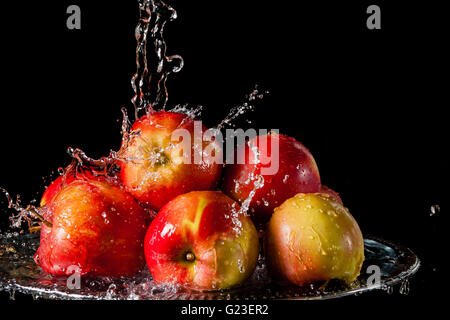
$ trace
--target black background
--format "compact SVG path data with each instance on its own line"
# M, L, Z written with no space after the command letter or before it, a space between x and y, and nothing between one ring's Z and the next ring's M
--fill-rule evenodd
M358 304L377 309L387 305L403 310L416 301L431 303L441 291L446 274L444 269L447 186L450 160L447 155L448 118L443 114L448 104L448 31L444 8L435 2L381 1L350 3L346 1L245 1L167 0L178 12L178 19L165 27L169 54L180 54L185 60L185 68L169 80L169 107L181 103L204 106L203 121L210 126L218 124L232 106L242 103L255 84L271 92L248 116L255 128L277 129L303 142L313 154L319 166L323 183L340 192L345 204L358 221L364 234L372 234L407 245L420 255L423 265L411 284L409 296L382 293L343 299L328 304L336 307ZM68 165L67 146L79 147L92 157L99 157L120 146L121 106L132 110L130 80L135 70L135 44L134 31L138 14L136 1L123 1L119 4L102 1L66 1L36 2L27 0L8 5L2 4L1 35L2 66L1 151L0 185L13 194L21 194L25 201L39 199L45 187L56 175L57 167ZM366 29L366 7L371 4L379 4L382 11L382 30ZM66 29L66 7L78 3L82 12L82 30ZM7 214L2 210L0 230L5 231L8 224ZM441 206L441 213L430 217L430 205ZM297 305L287 304L295 310Z

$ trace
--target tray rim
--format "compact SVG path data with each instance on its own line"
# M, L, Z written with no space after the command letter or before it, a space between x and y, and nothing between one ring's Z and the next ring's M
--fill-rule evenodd
M417 254L412 250L404 245L369 234L364 237L364 240L374 241L408 254L413 260L408 269L403 271L391 278L382 280L380 284L371 286L363 285L357 288L345 290L330 294L325 293L315 296L300 296L273 298L268 300L296 300L300 301L319 300L327 300L340 298L348 296L356 295L375 290L382 290L387 287L391 287L409 279L417 273L421 265L421 261ZM121 298L113 298L101 297L90 294L68 293L54 289L33 287L16 283L15 278L10 278L7 284L0 277L0 291L11 291L18 292L29 295L39 294L43 295L42 299L81 300L126 300ZM232 300L236 301L251 300L243 298L234 298L229 298L215 299L218 300ZM165 299L168 300L179 300L194 301L200 299ZM18 235L20 238L24 235ZM150 299L141 299L145 301ZM212 292L204 292L211 294ZM2 233L0 237L4 236Z

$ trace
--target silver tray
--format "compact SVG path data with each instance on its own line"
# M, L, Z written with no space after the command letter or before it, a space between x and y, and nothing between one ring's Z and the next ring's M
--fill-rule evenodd
M67 277L54 277L44 272L33 262L33 256L39 245L39 235L22 235L16 234L0 234L0 291L9 291L12 298L15 292L30 294L35 298L56 299L123 300L127 299L146 300L172 300L176 299L195 300L219 300L292 299L306 300L329 299L358 294L368 291L378 289L389 291L397 284L401 283L401 290L408 290L408 279L419 269L420 260L411 250L403 246L373 237L365 238L365 259L361 274L355 282L350 285L345 285L337 281L331 281L325 286L313 285L306 287L299 287L283 286L271 280L261 256L256 270L250 279L242 286L231 290L217 291L196 291L173 285L162 285L154 283L148 271L144 270L134 277L122 278L96 278L82 277L80 289L70 289L67 285ZM378 266L380 271L380 282L374 284L369 278L374 273L366 271L370 265Z

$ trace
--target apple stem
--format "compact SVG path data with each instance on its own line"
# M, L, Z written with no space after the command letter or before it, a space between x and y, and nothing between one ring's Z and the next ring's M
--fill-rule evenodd
M330 281L331 280L327 280L319 287L319 291L320 290L322 291L325 290L328 285Z
M25 210L31 213L35 216L41 221L48 227L53 227L52 223L48 222L50 221L45 220L43 216L42 215L38 213L36 209L29 205Z
M186 261L187 261L191 262L195 260L195 257L193 253L192 252L188 252L185 257Z
M41 226L30 226L29 228L29 232L32 233L33 233L37 232L41 230Z

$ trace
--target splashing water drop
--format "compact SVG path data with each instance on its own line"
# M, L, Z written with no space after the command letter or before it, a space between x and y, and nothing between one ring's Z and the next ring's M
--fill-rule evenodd
M12 214L9 218L12 228L20 228L23 221L27 221L29 223L29 227L30 231L34 228L40 228L39 221L45 223L48 227L52 227L52 224L48 221L44 219L44 215L41 208L38 208L32 205L29 205L23 208L19 195L16 196L16 201L12 198L6 189L0 187L0 191L4 193L7 199L8 203L8 208L14 209L17 213L16 215Z
M9 299L11 300L15 300L15 290L13 289L9 291Z
M255 101L264 99L264 95L270 93L267 91L261 93L256 85L251 92L251 93L245 97L246 100L241 104L231 108L227 116L216 126L216 130L220 130L227 126L233 126L232 123L235 119L249 111L253 111L255 108Z
M386 293L390 295L393 294L394 290L394 287L392 285L388 285L384 287L384 289L386 292Z
M244 273L246 271L245 266L244 266L242 261L240 260L242 259L238 259L237 261L238 265L238 268L240 273Z
M106 294L105 298L108 299L112 299L114 298L116 294L116 290L117 286L113 283L114 284L111 284L108 288L106 292Z
M242 203L239 212L248 215L248 210L252 211L250 207L251 202L258 189L261 189L264 185L264 176L256 174L257 166L260 162L260 155L258 147L252 145L251 141L249 141L248 144L254 155L255 161L255 165L252 171L249 175L247 180L243 183L248 185L253 181L253 188L250 192L246 199ZM240 187L235 185L235 190Z
M432 205L430 208L430 216L433 216L439 213L440 211L440 206L438 205Z

